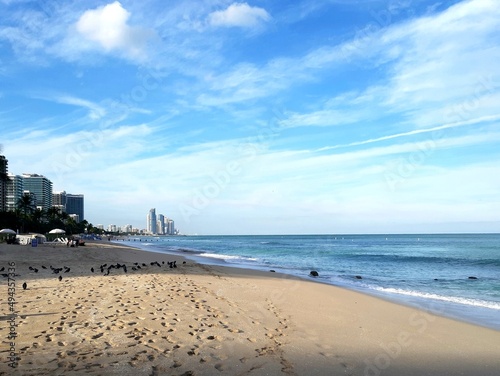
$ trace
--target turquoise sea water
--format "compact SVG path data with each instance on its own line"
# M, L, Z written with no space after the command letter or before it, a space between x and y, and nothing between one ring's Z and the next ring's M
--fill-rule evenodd
M176 253L203 263L217 264L280 272L312 279L309 274L312 269L319 273L316 281L353 289L409 305L413 305L446 316L500 330L500 234L449 234L443 235L286 235L264 236L190 236L168 237L131 237L124 242L149 251Z

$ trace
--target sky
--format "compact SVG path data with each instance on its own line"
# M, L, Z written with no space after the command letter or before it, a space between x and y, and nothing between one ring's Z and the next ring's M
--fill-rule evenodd
M172 219L182 234L303 234L485 232L500 232L500 5L497 0L442 1L412 0L252 0L239 2L222 0L192 1L54 1L0 0L0 153L8 158L10 174L39 173L53 181L53 190L85 195L85 218L93 224L144 227L150 207Z

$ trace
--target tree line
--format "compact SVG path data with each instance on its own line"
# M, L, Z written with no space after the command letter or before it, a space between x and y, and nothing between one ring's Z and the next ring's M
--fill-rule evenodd
M53 229L58 228L65 230L67 235L86 233L101 234L103 230L96 228L86 220L77 222L66 213L61 211L57 207L52 207L47 210L35 208L33 195L25 194L18 200L15 211L0 211L0 228L9 228L22 233L38 233L45 234Z

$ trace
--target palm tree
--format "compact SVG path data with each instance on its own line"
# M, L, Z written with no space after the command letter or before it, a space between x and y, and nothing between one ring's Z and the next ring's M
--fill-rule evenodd
M24 232L25 230L26 221L30 219L30 215L33 213L34 209L34 197L31 193L26 193L18 200L17 204L17 208L19 211L21 215L22 225L21 231Z
M47 211L47 215L48 219L50 222L54 221L59 218L60 214L60 210L58 208L54 207L50 207Z

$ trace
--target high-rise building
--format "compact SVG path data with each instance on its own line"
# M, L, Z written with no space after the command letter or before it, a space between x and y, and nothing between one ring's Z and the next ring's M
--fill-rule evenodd
M52 203L54 207L59 208L60 212L64 212L71 216L78 222L84 220L84 194L72 194L62 191L60 192L54 192L52 196L53 198Z
M162 235L165 234L165 218L163 214L158 214L157 227L157 233Z
M20 175L16 175L8 173L7 175L6 190L6 211L15 211L18 206L18 202L22 198L24 190L24 180Z
M151 208L147 216L147 231L152 234L156 234L157 232L157 223L156 212L155 208Z
M6 211L7 193L7 178L8 164L8 160L2 155L0 155L0 211Z
M74 214L78 216L79 220L77 221L79 222L84 220L84 195L82 194L71 194L67 193L66 196L66 212L70 215Z
M172 219L168 219L167 224L167 234L171 235L175 235L175 231L174 222Z
M60 213L66 212L66 201L67 201L66 197L66 193L65 191L62 191L58 192L53 192L53 195L52 206L58 209Z
M52 207L52 182L43 175L33 174L28 174L24 173L22 177L24 181L24 189L28 191L34 195L36 201L35 206L40 209L47 210Z
M127 233L131 233L132 231L132 225L128 224L126 225L125 225L120 228L120 232Z

